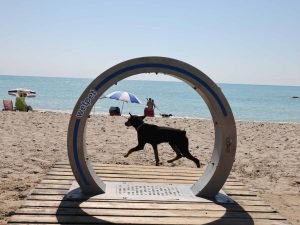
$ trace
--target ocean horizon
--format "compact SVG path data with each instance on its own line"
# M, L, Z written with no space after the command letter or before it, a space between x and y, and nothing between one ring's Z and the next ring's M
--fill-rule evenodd
M146 98L153 98L157 106L156 115L165 114L171 114L177 117L199 118L210 119L211 117L209 110L202 98L186 83L179 81L162 81L136 80L126 79L119 82L108 89L105 94L118 90L128 91L135 94L143 103L139 104L124 103L120 101L108 99L99 99L95 105L92 113L103 114L108 114L110 106L116 106L123 110L122 114L129 114L129 113L142 115L146 102ZM220 88L227 99L230 105L236 120L251 121L281 122L300 123L300 86L267 85L245 84L234 84L216 83ZM27 88L37 92L37 96L26 100L35 110L63 112L71 113L78 99L87 86L92 82L94 78L45 77L31 76L22 76L0 75L0 95L2 99L10 99L14 101L14 96L7 95L9 90L16 88Z

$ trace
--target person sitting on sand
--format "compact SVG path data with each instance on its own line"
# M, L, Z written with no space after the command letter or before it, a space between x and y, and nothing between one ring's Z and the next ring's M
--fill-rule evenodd
M25 99L27 96L27 94L23 92L18 92L16 96L16 99L15 104L16 110L21 111L28 112L30 110L32 111L33 110L31 106L26 103Z
M144 116L153 117L154 117L154 111L155 107L156 107L153 99L149 98L148 100L147 98L147 107L145 107L144 112Z

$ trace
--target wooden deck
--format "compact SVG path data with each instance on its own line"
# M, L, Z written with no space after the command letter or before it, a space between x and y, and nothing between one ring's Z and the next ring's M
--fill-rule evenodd
M205 199L200 198L196 201L183 200L145 199L142 198L132 199L126 197L117 199L108 197L104 199L98 196L87 199L76 199L70 198L69 190L74 180L70 167L67 163L57 163L37 186L27 198L21 208L17 210L13 216L9 220L8 224L44 224L106 224L110 223L125 224L204 224L252 225L251 224L275 225L290 224L283 217L256 195L255 190L250 190L234 177L230 176L223 189L225 193L235 202L218 203ZM102 165L96 165L94 168L101 178L107 182L144 182L151 185L151 183L174 184L193 184L199 177L203 171L195 168L162 167L146 166Z

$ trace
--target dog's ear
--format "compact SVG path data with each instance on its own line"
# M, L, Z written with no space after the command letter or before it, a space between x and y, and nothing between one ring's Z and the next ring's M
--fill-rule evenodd
M130 117L132 117L132 115L133 114L129 113Z

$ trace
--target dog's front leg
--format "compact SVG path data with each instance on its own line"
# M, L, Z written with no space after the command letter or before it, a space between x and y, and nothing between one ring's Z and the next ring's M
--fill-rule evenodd
M128 153L123 156L126 158L132 153L136 151L143 150L145 144L140 144L140 142L137 146L131 149L127 152Z
M156 164L156 166L159 166L159 159L157 145L154 144L152 145L154 152Z

